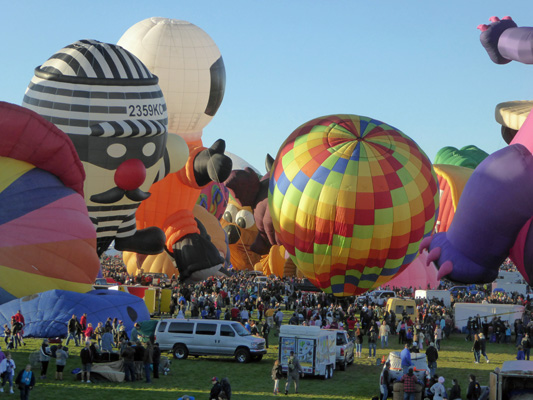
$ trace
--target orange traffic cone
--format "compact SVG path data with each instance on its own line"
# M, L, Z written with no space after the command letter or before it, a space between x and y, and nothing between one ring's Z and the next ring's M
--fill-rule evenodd
M386 360L385 355L383 355L381 360L381 364L385 364Z

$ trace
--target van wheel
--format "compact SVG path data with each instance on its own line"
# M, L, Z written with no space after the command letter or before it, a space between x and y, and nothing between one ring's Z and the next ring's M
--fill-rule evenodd
M332 366L329 366L330 374L329 373L329 378L331 379L333 378L334 370L334 365L330 365Z
M325 380L329 379L329 366L327 366L325 370L325 372L323 378Z
M173 351L174 358L179 359L186 359L188 356L189 352L186 346L182 344L178 344L174 346Z
M245 363L249 362L251 357L248 349L241 348L236 350L235 357L236 361L240 363Z
M345 358L341 364L340 362L340 370L345 371L347 367L347 362Z

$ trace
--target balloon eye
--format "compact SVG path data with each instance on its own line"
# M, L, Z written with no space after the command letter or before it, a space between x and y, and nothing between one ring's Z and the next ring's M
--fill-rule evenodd
M126 153L127 149L125 145L118 143L114 143L107 147L107 153L110 157L115 158L119 158L123 157Z
M255 222L253 215L250 211L246 210L241 210L235 215L235 220L238 226L244 229L248 229L254 226Z
M223 215L223 217L227 222L232 223L236 221L236 215L238 214L238 210L236 206L232 204L231 204L227 206L225 211Z
M156 146L155 143L151 142L144 145L142 151L144 156L148 157L153 155L154 154L156 150Z

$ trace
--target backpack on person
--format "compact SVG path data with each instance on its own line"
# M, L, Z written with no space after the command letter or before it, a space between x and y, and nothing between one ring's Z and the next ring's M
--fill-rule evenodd
M227 399L230 400L231 398L231 386L228 378L226 377L225 377L221 380L220 384L221 383L222 392L224 392L226 396Z
M288 369L289 371L293 371L295 368L294 361L293 357L290 357L288 360Z

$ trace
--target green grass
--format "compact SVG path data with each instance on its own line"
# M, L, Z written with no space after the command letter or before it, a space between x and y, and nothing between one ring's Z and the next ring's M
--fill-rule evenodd
M171 375L162 376L151 385L140 381L133 383L98 383L84 384L74 379L70 371L81 366L79 355L80 347L76 347L70 342L70 354L64 375L64 381L54 381L55 361L51 359L48 371L48 379L44 380L37 379L37 384L29 398L41 400L52 399L76 400L131 399L152 398L174 400L185 394L195 396L197 400L207 399L211 385L210 381L213 376L228 377L232 385L232 400L263 400L277 398L272 394L273 384L270 375L272 365L277 356L277 339L272 331L270 349L261 362L254 362L247 364L239 364L229 358L205 357L190 357L186 360L172 360ZM353 399L357 400L370 399L379 392L378 383L381 366L375 366L375 359L359 358L345 371L336 370L332 379L326 381L316 378L305 378L300 380L300 395L290 394L289 398L316 400L322 399L343 400ZM465 335L458 334L442 342L438 364L437 373L446 378L446 387L450 387L452 378L458 378L464 396L468 383L468 374L474 373L482 385L488 385L489 372L507 360L514 360L517 352L512 344L488 344L489 365L483 361L479 364L474 364L473 354L470 350L472 344L464 340ZM28 345L12 352L18 372L28 363L30 353L37 351L41 342L37 339L26 339ZM391 337L389 349L381 350L379 342L377 355L380 359L391 350L400 350L404 347L397 343L397 337ZM369 349L363 344L363 354L365 358ZM38 367L33 370L39 375Z

